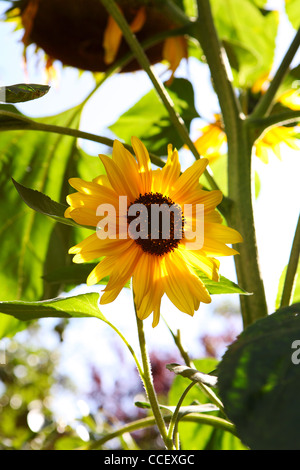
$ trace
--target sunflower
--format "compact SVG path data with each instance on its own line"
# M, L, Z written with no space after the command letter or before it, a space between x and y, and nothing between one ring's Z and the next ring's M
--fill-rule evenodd
M100 261L88 276L86 285L94 285L109 275L109 280L100 299L101 304L110 303L116 298L126 283L131 279L137 315L141 319L145 319L153 312L153 327L159 323L161 299L165 293L171 301L181 311L192 316L201 303L211 303L211 298L205 285L196 273L200 271L217 283L219 279L219 261L214 257L233 255L238 252L226 244L240 243L243 239L238 232L222 224L222 218L216 208L223 198L220 190L204 191L198 181L208 163L208 159L200 159L181 174L178 152L169 145L167 162L162 169L152 170L148 151L138 138L133 137L132 142L135 158L118 140L114 140L112 159L104 155L99 156L106 170L106 175L101 175L89 182L76 178L70 178L69 183L77 191L67 196L68 208L65 213L65 217L70 218L80 224L99 228L94 233L70 249L69 253L75 255L73 259L74 263L82 263L100 258ZM138 216L132 215L131 208L143 206L147 217L146 230L149 226L153 207L162 206L179 208L180 217L171 214L168 237L163 237L160 224L158 237L148 230L142 232L143 223L136 224L142 213L135 212ZM195 212L197 205L203 206L204 220L204 235L201 247L186 237L185 230L182 236L178 235L183 226L194 227L197 222ZM133 236L132 225L141 230L138 237ZM187 216L183 210L186 206L192 209ZM99 214L99 207L105 210ZM105 218L107 226L103 224Z
M266 133L255 142L254 147L256 156L261 159L264 163L268 163L269 157L275 154L280 160L281 158L282 147L285 145L294 150L299 150L297 143L297 127L278 126L270 128ZM195 141L195 145L200 155L201 155L209 159L210 163L222 156L220 151L222 146L226 141L226 135L220 122L220 117L216 114L216 120L201 129L202 135Z
M210 163L219 158L221 154L221 150L223 146L226 142L226 135L223 129L221 121L221 116L217 114L215 116L215 121L205 126L201 129L202 135L196 140L195 144L199 154L203 156L208 159Z
M120 29L112 17L108 15L106 10L99 0L51 0L14 0L6 13L7 20L12 20L17 23L17 27L24 30L22 41L25 47L24 55L26 59L26 49L31 44L35 44L37 49L45 51L46 69L52 72L52 65L55 60L59 60L64 65L94 72L102 72L107 70L110 65L125 55L129 49ZM128 22L132 31L137 35L138 40L142 42L160 33L176 28L180 26L161 12L156 3L150 0L146 2L135 0L117 0L118 6ZM182 58L187 57L186 38L182 37L171 37L148 48L147 53L150 62L154 64L164 60L168 61L173 75ZM138 70L140 66L136 60L131 60L122 71L127 72Z

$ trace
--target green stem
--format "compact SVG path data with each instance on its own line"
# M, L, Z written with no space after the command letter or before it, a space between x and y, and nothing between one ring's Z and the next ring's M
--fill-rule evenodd
M219 101L225 128L226 135L230 138L231 134L235 136L238 131L236 124L241 114L240 105L233 88L229 72L229 64L226 53L219 40L215 27L210 6L209 0L197 0L198 8L198 17L194 24L193 30L194 36L199 42L205 55L211 72L213 84Z
M178 427L179 415L180 408L182 404L184 399L190 390L196 383L197 382L191 382L187 388L185 389L178 402L174 412L171 419L168 431L168 439L174 441L174 437Z
M279 87L281 84L298 49L300 45L300 27L294 38L280 65L265 94L264 93L255 108L251 116L254 117L262 117L268 114L271 110L274 99Z
M182 357L185 363L188 367L196 369L196 367L190 358L187 352L184 348L181 342L181 337L180 330L178 330L176 336L165 320L166 324ZM223 403L221 401L209 386L206 386L205 384L198 382L197 384L201 390L209 399L213 403L219 408L221 413L226 416Z
M108 434L100 439L86 446L86 450L95 450L100 448L107 442L115 438L120 436L125 433L133 432L145 428L154 426L156 423L155 418L151 416L138 420L137 420L125 425L113 432ZM189 422L210 425L216 428L230 433L235 436L237 436L235 426L230 422L224 419L215 416L202 413L194 414L187 415L181 418L181 422ZM167 423L171 418L168 416L164 417Z
M160 433L165 445L168 450L174 450L173 444L168 437L166 426L160 409L156 393L153 385L149 359L146 345L146 341L143 326L143 321L138 318L136 313L137 328L143 367L143 372L142 379L144 383L147 394L156 423Z
M50 132L59 134L66 135L87 140L103 144L109 147L113 147L114 141L106 137L100 136L68 127L66 127L48 124L38 122L24 116L20 116L17 114L10 112L0 110L0 116L4 116L8 118L13 118L14 122L9 125L9 128L5 128L5 130L15 130L24 129L28 130ZM161 159L161 158L154 154L150 153L149 155L152 161L156 166L161 167L165 166L165 161ZM130 145L124 144L125 147L132 152L134 151ZM20 121L26 124L19 124Z
M251 115L246 121L248 126L254 129L255 135L255 140L266 130L274 126L282 125L291 124L295 123L300 120L300 110L288 110L280 113L274 114L261 118L256 118Z
M225 56L216 31L214 24L209 0L197 0L198 8L198 17L194 29L194 35L199 41L205 55L211 74L215 90L217 94L223 117L228 146L228 189L229 197L233 202L227 217L230 226L239 231L245 240L235 248L241 253L235 257L235 262L238 281L242 288L254 294L250 296L240 296L241 309L245 328L257 319L267 315L267 307L263 282L261 277L258 259L252 202L252 182L251 159L253 141L250 137L243 114L242 114L227 71Z
M284 307L289 305L291 301L294 283L295 282L297 270L299 262L300 250L300 217L299 217L295 233L288 264L284 284L282 294L280 308Z
M183 120L176 110L172 101L166 89L160 79L154 71L141 45L134 34L132 32L125 18L119 9L114 0L100 0L109 13L114 19L122 31L124 37L140 65L147 74L151 81L158 95L169 113L170 119L175 128L185 144L189 147L189 148L197 160L200 156L195 146L190 137L187 129ZM209 184L212 189L219 189L211 174L206 170L204 174Z
M144 382L144 376L142 368L136 355L135 352L132 347L128 342L121 332L112 324L110 322L106 321L106 322L118 335L122 340L127 347L133 358L137 367L139 374L143 382Z

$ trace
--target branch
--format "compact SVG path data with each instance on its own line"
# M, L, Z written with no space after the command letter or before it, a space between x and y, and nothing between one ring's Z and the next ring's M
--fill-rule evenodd
M106 435L100 439L94 442L81 449L91 450L95 450L100 448L107 442L112 439L120 436L125 433L134 431L155 425L155 418L151 416L132 422L113 432ZM216 428L229 432L235 436L237 436L235 426L230 422L226 420L213 415L197 413L193 414L187 415L181 418L181 421L188 422L211 425ZM170 421L171 417L167 415L165 418L166 422Z
M258 129L262 131L271 127L281 125L291 124L300 121L300 110L288 110L283 112L267 116L268 117L257 118L250 116L246 120L247 124L252 127L256 127Z

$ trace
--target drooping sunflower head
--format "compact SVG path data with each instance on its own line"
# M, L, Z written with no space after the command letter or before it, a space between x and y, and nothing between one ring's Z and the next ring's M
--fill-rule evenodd
M109 15L99 0L14 0L12 6L7 12L7 18L18 20L18 26L24 28L23 41L25 48L30 44L34 44L45 52L49 64L56 60L61 61L63 65L71 66L83 70L98 72L106 71L112 63L125 55L130 50L117 24ZM118 5L139 41L143 42L159 33L172 29L178 26L158 9L156 3L152 1L128 0L117 0ZM159 62L163 59L169 60L172 71L178 66L180 59L186 56L184 44L184 39L171 38L154 45L147 49L147 54L152 64ZM136 60L132 60L124 67L123 71L137 71L140 67ZM174 54L174 44L180 45L181 49Z
M73 261L79 263L101 259L88 277L87 284L94 285L109 275L109 280L100 301L103 304L113 301L131 278L138 318L145 319L153 312L153 326L157 325L159 320L161 299L165 293L176 307L191 316L199 308L200 302L210 303L211 299L206 287L197 274L199 270L212 280L218 282L219 261L216 257L237 254L235 250L227 245L242 242L241 234L230 228L222 225L222 218L216 208L222 199L221 191L204 191L198 180L208 164L207 158L199 160L181 174L178 152L169 145L167 162L162 169L153 170L147 150L140 140L133 136L132 143L135 157L118 141L114 142L112 158L101 154L100 158L106 170L106 175L102 175L89 182L74 177L68 181L77 191L67 197L68 206L65 215L80 224L97 228L96 232L69 250L74 256Z

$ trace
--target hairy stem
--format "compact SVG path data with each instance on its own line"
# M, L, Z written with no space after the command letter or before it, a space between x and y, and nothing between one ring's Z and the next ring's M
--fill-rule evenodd
M146 345L146 341L143 326L143 321L138 318L136 313L137 328L143 367L143 374L142 378L147 394L156 423L160 433L165 445L168 450L173 450L174 448L172 440L169 439L166 426L160 409L156 393L153 384L149 359Z
M107 442L128 432L134 432L134 431L154 426L156 422L154 417L147 417L142 419L134 421L128 424L127 424L113 432L108 434L100 439L92 443L87 445L84 449L91 450L95 450L100 448ZM236 430L234 425L228 421L224 419L212 415L201 413L196 414L192 414L181 417L181 421L186 422L198 423L203 424L210 425L218 429L221 429L230 433L236 436ZM170 415L165 417L166 422L170 421Z
M228 145L228 188L229 198L233 201L227 219L231 226L239 231L245 240L235 248L241 253L235 256L235 262L238 281L242 287L254 295L248 296L240 296L242 316L245 327L258 319L267 315L267 308L264 287L259 267L252 203L252 182L251 159L253 141L250 139L244 116L241 112L228 72L227 59L219 40L214 24L209 0L197 0L198 8L198 18L195 23L194 32L195 37L200 42L208 64L222 113Z

